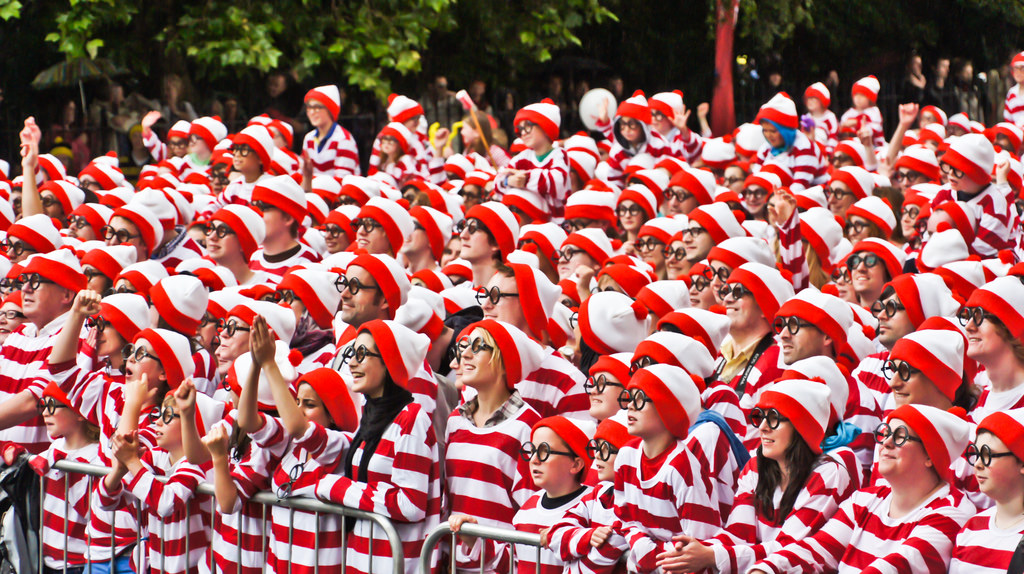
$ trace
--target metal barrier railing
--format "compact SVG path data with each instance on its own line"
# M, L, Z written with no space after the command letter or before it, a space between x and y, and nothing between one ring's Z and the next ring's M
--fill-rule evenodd
M422 547L420 558L420 572L430 572L435 548L445 536L451 536L450 568L449 572L453 574L457 571L456 564L456 553L457 537L462 535L501 542L510 543L511 571L516 571L515 544L535 546L537 550L537 565L542 564L541 553L543 549L539 534L526 532L471 523L463 523L458 534L452 532L447 521L439 525L427 536ZM480 566L481 574L485 571L485 565L481 555Z
M374 529L379 528L387 538L391 550L394 574L404 574L404 557L401 537L391 520L381 515L304 497L281 499L269 492L259 492L249 500L264 506L263 525L266 534L267 515L266 508L274 506L292 509L292 518L295 510L313 513L318 526L321 514L334 514L342 517L341 531L346 532L346 519L370 520L369 547L374 548ZM94 489L94 478L103 477L111 471L108 467L81 463L67 460L59 460L51 467L62 471L89 476L89 493ZM46 498L45 477L40 477L40 520L42 523L44 505ZM111 524L111 572L114 572L114 562L117 558L114 547L114 520ZM198 485L196 492L213 496L214 488L212 484L203 483ZM345 571L345 555L347 548L347 537L343 537L341 551L341 570ZM39 562L43 565L43 526L41 522L39 536ZM319 572L319 535L315 539L314 556L318 558L314 566L314 573ZM65 519L64 569L67 569L68 524ZM211 509L211 530L215 526L218 506L214 503ZM239 543L237 566L240 574L242 566L241 554L242 549ZM136 544L139 552L147 552L141 540L137 537ZM262 552L265 564L267 549L267 538L265 535ZM68 496L69 482L65 481L65 505L69 505ZM189 555L189 536L185 536L185 557ZM140 525L142 524L141 507L137 505L136 515ZM289 544L295 526L289 523ZM186 508L185 523L189 523L190 517ZM163 482L167 482L167 477L155 477ZM159 571L165 572L162 563ZM161 534L161 545L165 538Z

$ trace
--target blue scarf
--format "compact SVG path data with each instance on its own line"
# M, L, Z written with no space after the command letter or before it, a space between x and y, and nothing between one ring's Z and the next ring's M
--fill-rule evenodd
M694 429L704 423L712 423L718 426L729 442L733 454L737 461L738 466L742 469L750 459L750 453L745 448L741 440L733 431L726 420L723 415L715 411L709 410L704 410L698 416L695 423L689 428L688 434L693 432Z
M842 422L837 426L835 434L828 437L821 443L821 448L824 453L828 453L845 446L849 444L861 434L863 430L848 422Z
M783 138L784 141L782 147L773 147L770 152L772 156L777 156L788 150L794 143L797 133L796 129L784 127L771 120L762 119L775 127Z

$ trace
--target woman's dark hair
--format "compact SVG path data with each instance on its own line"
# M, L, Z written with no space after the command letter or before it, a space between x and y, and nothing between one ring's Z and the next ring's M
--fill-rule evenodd
M602 356L598 352L589 347L582 337L579 342L580 352L580 364L579 369L584 373L589 373L592 366Z
M495 144L493 137L490 120L487 114L481 111L477 110L468 113L462 120L463 124L471 127L478 132L478 138L466 151L473 151L485 158L490 158L490 151L487 146ZM475 124L473 121L473 117L477 120ZM486 146L483 141L487 142Z
M790 473L789 481L783 493L779 508L775 510L773 501L776 488L780 486L782 478L778 462L764 456L761 447L757 448L758 481L755 490L755 511L770 523L780 525L793 509L796 498L804 487L814 469L821 461L818 454L814 453L803 438L794 430L791 442L784 454Z

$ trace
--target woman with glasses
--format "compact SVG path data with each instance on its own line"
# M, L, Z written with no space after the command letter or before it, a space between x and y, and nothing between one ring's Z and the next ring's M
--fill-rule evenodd
M682 237L682 231L680 230L671 237L668 244L663 248L663 252L665 263L666 278L670 279L687 280L692 264L686 257L686 252Z
M451 516L448 521L456 533L466 521L502 528L511 528L514 515L533 493L534 487L528 463L518 456L522 445L530 440L531 429L541 416L520 397L515 387L529 373L537 369L544 357L543 348L518 329L500 321L485 319L466 328L459 339L457 361L458 382L465 387L463 403L451 414L446 432L445 477ZM461 540L454 550L458 572L478 572L482 564L486 570L508 570L507 556L481 555L482 544L472 540Z
M640 229L633 247L640 256L654 271L656 277L661 280L669 278L667 274L665 251L666 247L671 243L673 237L682 231L682 223L672 218L660 217L648 221Z
M552 217L559 218L563 216L565 203L570 191L570 182L568 158L563 148L553 148L553 142L559 140L561 121L560 109L549 98L540 102L528 105L517 112L514 121L515 130L525 149L514 156L507 165L501 168L495 180L497 189L502 192L513 189L523 189L534 192L546 202Z
M378 172L383 172L393 177L400 186L413 179L425 179L428 175L420 170L420 166L417 160L417 153L416 146L421 145L417 136L401 123L397 122L391 122L381 130L374 145L380 150L378 166L370 166L368 175L372 176Z
M944 571L949 563L957 533L975 512L975 507L961 492L950 486L950 462L961 455L968 444L970 425L957 414L922 405L904 405L889 414L886 421L875 431L875 439L880 445L879 471L889 485L857 491L841 503L834 516L812 535L785 545L753 566L752 573L811 571L868 572L924 572L934 570Z
M664 558L659 565L668 572L696 572L710 569L725 574L746 572L758 558L781 548L788 543L801 540L814 533L831 518L841 504L854 490L849 474L841 462L822 452L821 446L830 418L829 390L827 386L803 380L778 381L766 389L750 415L751 423L758 429L760 440L756 449L756 456L747 463L740 477L732 510L724 527L713 537L702 541L686 536L677 537L682 549Z
M625 177L626 171L635 157L641 154L650 156L656 159L666 155L673 155L672 143L661 134L652 129L652 112L647 99L642 91L638 90L629 98L618 105L613 123L607 116L607 110L603 110L603 118L597 119L600 125L607 126L605 135L612 143L608 159L609 172L607 178L609 182L621 185Z
M968 342L967 355L985 369L976 381L984 388L975 407L970 414L973 421L980 421L993 412L1024 407L1024 319L1021 314L1024 304L1024 284L1016 277L1002 277L989 282L972 294L958 316L961 325L965 328Z
M597 475L597 484L585 494L577 504L565 512L562 518L552 526L548 532L549 548L556 552L571 572L591 572L595 574L610 574L622 571L622 558L629 547L624 538L613 528L616 522L614 491L615 465L618 451L634 438L627 430L628 420L626 411L620 409L617 414L599 423L594 437L587 445L588 457L594 461L593 468Z
M965 574L979 572L1004 572L1012 569L1010 564L1024 531L1024 451L1021 440L1024 435L1024 410L1014 409L989 415L978 424L975 443L968 445L966 459L973 465L981 492L995 501L995 505L971 518L957 536L949 571L952 574Z
M846 222L844 230L847 239L854 244L868 238L876 238L889 241L897 225L896 215L891 204L879 196L869 196L854 203L846 212Z
M616 209L616 214L619 226L624 233L623 241L636 241L643 225L656 216L657 201L649 189L645 186L638 184L634 184L627 187L618 198Z
M777 174L766 171L761 171L747 177L739 194L742 198L742 206L747 215L748 219L763 221L769 221L768 214L768 208L769 200L776 191L782 186L782 182Z
M846 166L835 170L825 189L825 193L828 208L834 215L845 218L847 211L856 201L872 195L876 185L873 175L862 167L854 166Z
M28 320L22 310L22 295L21 291L15 291L3 297L0 301L0 344L1 346L8 336Z
M705 259L691 266L688 275L690 306L706 310L717 304L715 290L710 287L711 282L706 275L710 273L710 267Z

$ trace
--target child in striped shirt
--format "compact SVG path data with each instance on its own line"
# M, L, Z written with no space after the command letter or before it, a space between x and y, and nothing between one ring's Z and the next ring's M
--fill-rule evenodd
M957 536L949 572L953 574L979 573L986 574L1006 572L1019 542L1024 534L1024 450L1024 408L992 413L978 425L976 442L968 446L967 459L974 467L980 490L995 501L995 506L980 513L969 520Z

